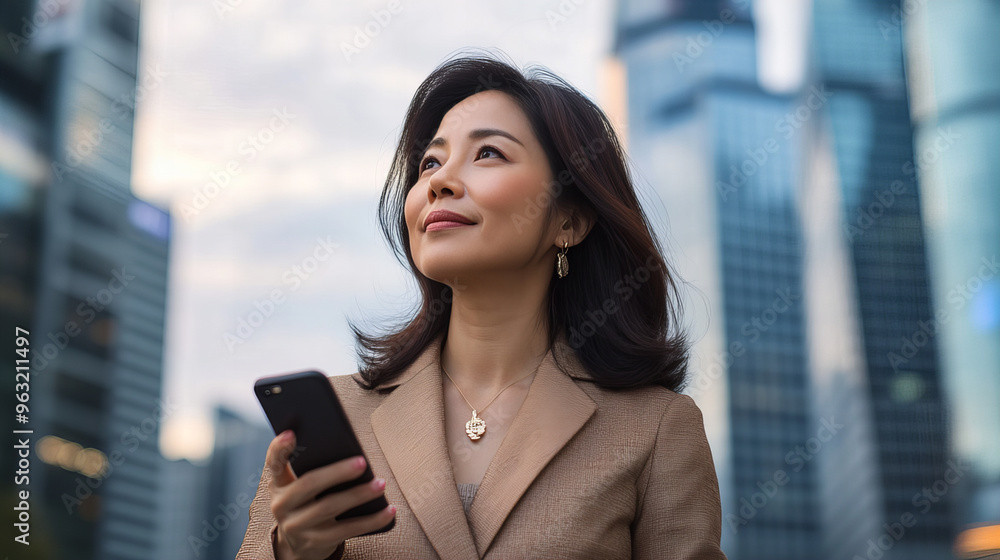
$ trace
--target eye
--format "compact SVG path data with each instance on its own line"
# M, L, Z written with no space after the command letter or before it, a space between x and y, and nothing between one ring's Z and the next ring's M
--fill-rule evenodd
M493 152L502 159L506 159L498 149L493 146L485 145L479 148L477 152L477 156L485 152ZM418 168L418 173L422 173L428 169L427 164L432 162L440 164L433 156L428 156L422 160Z
M430 156L423 159L419 165L418 172L421 173L428 168L425 167L427 163L433 162L437 163L437 161L434 157Z
M500 156L503 159L505 159L501 152L497 148L487 145L483 145L485 146L480 147L476 155L486 152L493 152Z

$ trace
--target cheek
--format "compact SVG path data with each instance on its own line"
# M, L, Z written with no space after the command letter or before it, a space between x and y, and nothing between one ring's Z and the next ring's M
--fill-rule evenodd
M527 212L533 214L539 209L544 209L550 203L549 188L547 178L536 171L532 172L526 172L508 175L497 181L492 188L484 191L481 196L483 203L493 209L509 214L523 214Z
M540 236L544 217L551 202L548 185L536 173L520 173L515 175L511 175L491 185L491 188L481 190L477 203L486 219L481 233L485 238L496 240L498 247L518 245Z
M411 188L407 194L404 203L404 218L409 230L412 231L417 226L416 222L419 216L420 206L420 202L417 196L414 194L416 190L415 188Z
M416 222L418 221L420 208L417 199L412 194L408 194L405 200L404 207L404 219L406 226L406 233L411 252L415 255L419 250L419 236L417 235L419 231L419 226Z

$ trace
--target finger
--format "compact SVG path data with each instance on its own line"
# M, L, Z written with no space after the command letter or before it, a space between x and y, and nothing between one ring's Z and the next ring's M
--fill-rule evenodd
M314 500L318 494L329 488L358 478L365 472L365 464L362 456L353 456L310 471L306 473L296 481L297 483L286 498L286 504L289 509L295 509Z
M300 515L306 519L311 520L312 524L325 524L336 517L353 508L369 502L384 495L384 480L374 479L366 483L363 483L343 491L330 494L299 508L289 515L289 520Z
M339 538L344 540L371 532L384 527L390 523L395 517L396 509L394 505L390 505L378 512L371 514L338 522L338 526L336 531L339 535Z
M295 443L294 431L286 430L274 438L271 442L266 453L266 461L271 474L272 486L282 487L287 485L294 481L296 477L290 467L288 459L294 449Z
M294 524L300 525L296 528L299 535L310 542L323 543L333 543L331 550L336 548L336 543L380 529L388 525L396 515L395 506L390 505L372 514L338 521L330 520L323 523L316 524L302 517L297 518ZM292 526L293 524L290 520L285 526Z

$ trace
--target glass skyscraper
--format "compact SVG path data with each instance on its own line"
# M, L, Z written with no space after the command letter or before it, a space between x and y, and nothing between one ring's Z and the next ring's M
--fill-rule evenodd
M937 349L930 322L934 320L923 232L919 186L912 171L914 163L913 137L903 61L899 1L873 2L858 0L818 0L814 1L813 36L818 78L830 95L828 110L833 149L842 195L844 224L855 280L862 337L873 416L883 503L880 507L884 523L902 525L912 517L914 524L899 538L886 528L882 530L884 558L939 558L949 556L953 524L947 487L937 481L957 479L948 461L948 438ZM930 487L931 496L922 495Z
M149 558L155 547L160 460L158 445L159 426L177 408L160 400L171 219L167 212L133 196L130 184L133 124L138 79L144 76L138 64L139 3L135 0L60 2L5 1L0 9L0 217L0 294L5 350L13 341L14 325L30 331L30 394L28 419L30 459L31 546L18 551L18 557L105 559ZM2 395L13 412L13 371ZM4 507L19 483L4 480ZM13 365L13 358L4 362L5 371Z
M941 558L950 556L953 533L952 500L960 490L961 467L951 460L936 339L925 330L935 316L931 298L903 59L899 1L814 0L808 30L809 61L801 83L780 94L761 87L759 14L748 1L623 1L619 3L615 51L628 70L629 149L643 182L651 183L670 218L669 233L681 277L700 288L689 307L696 322L692 393L713 423L725 421L726 429L709 429L723 493L723 546L730 558Z
M978 551L1000 548L1000 407L996 404L1000 393L1000 158L1000 40L995 32L1000 22L1000 3L983 0L957 2L927 0L905 18L907 66L916 132L916 158L912 171L919 177L932 276L934 310L939 319L935 336L940 350L943 378L954 428L953 453L969 470L967 478L955 487L958 523L965 532L958 537L957 548L972 557ZM992 525L992 538L985 537Z
M707 330L694 349L692 394L710 417L728 417L728 437L711 437L723 494L723 545L732 559L798 559L811 557L820 541L821 523L815 448L806 449L824 423L815 415L809 388L807 348L804 325L801 230L796 205L796 186L802 172L801 131L787 116L798 105L800 96L767 92L758 85L754 24L747 2L625 2L619 4L616 50L628 72L629 150L642 179L652 184L669 217L670 246L675 243L680 276L707 291L709 312L697 318ZM699 303L687 307L698 314Z

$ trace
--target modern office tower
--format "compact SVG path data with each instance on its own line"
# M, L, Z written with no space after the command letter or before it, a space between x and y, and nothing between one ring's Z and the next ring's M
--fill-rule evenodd
M211 521L205 519L209 469L208 465L196 464L185 459L173 460L164 460L158 503L160 523L158 527L157 546L156 553L148 556L155 560L174 560L184 558L205 559L203 543L214 534L206 528Z
M134 103L143 88L156 87L138 69L138 2L134 0L101 0L92 2L4 1L0 19L4 39L0 51L0 141L16 150L0 155L0 209L18 216L1 241L24 258L15 262L13 274L4 262L3 295L18 298L17 286L27 287L29 298L16 301L15 321L29 320L31 347L30 419L32 458L30 490L34 547L48 557L91 559L148 558L153 551L157 524L156 501L161 465L157 446L160 423L176 409L160 400L170 218L166 212L134 197L129 189Z
M627 69L629 145L641 185L651 184L669 217L669 234L681 278L698 286L707 302L694 295L688 308L705 330L692 333L699 339L692 362L694 377L689 393L714 415L728 416L729 436L713 444L723 493L723 546L731 559L798 559L815 556L822 528L816 456L822 452L824 421L814 411L810 387L803 293L803 244L795 190L802 174L802 127L809 117L797 120L795 109L810 99L817 109L825 102L815 91L776 94L762 89L758 82L755 27L748 1L662 2L620 1L615 50ZM708 307L708 317L696 314Z
M951 2L930 0L907 12L904 22L907 47L907 65L916 141L916 157L912 169L919 178L928 246L936 327L933 335L939 346L943 382L953 425L952 452L970 471L955 488L957 517L963 532L957 544L972 557L970 538L987 531L974 525L992 525L993 537L983 545L1000 548L1000 412L997 401L1000 390L1000 176L1000 60L1000 42L995 31L1000 19L1000 4L984 1Z
M223 407L218 407L216 411L215 428L215 442L209 470L209 484L202 518L197 519L201 541L196 543L199 548L197 557L209 560L227 560L236 556L245 535L249 520L249 505L255 495L262 473L266 451L274 435L261 413L261 421L256 423L249 422L237 414Z
M0 405L8 416L0 440L0 469L6 474L0 482L0 505L11 519L2 532L5 550L10 547L20 547L24 558L46 558L48 554L44 544L29 535L29 545L18 544L13 539L23 533L13 526L19 491L31 492L33 483L14 474L18 469L19 456L15 449L19 435L13 434L15 405L22 404L15 397L15 383L31 377L16 378L19 356L16 336L18 327L31 331L37 278L41 196L40 191L46 178L47 162L42 146L44 134L40 108L42 75L34 61L15 56L6 40L0 42L0 353L5 358L0 364L0 371L7 382L0 385ZM22 14L28 13L29 2L23 1L0 3L0 37L7 37L8 31L19 25ZM31 429L30 425L16 427Z
M825 419L838 430L830 434L816 458L820 482L822 540L817 543L814 558L836 559L878 556L884 553L874 541L879 538L882 527L882 492L874 430L873 412L861 337L859 305L853 267L847 239L843 232L844 217L841 191L827 118L820 114L804 127L803 148L806 152L805 173L800 186L799 203L804 241L804 300L810 373L818 417Z
M948 438L933 323L936 314L931 305L918 184L914 174L913 136L903 63L899 1L870 2L865 0L814 0L813 5L813 43L819 86L830 94L827 106L836 172L840 184L846 237L854 276L873 419L882 501L879 511L886 526L874 541L879 550L856 550L848 554L914 559L948 557L953 534L949 492L955 476L948 463Z

